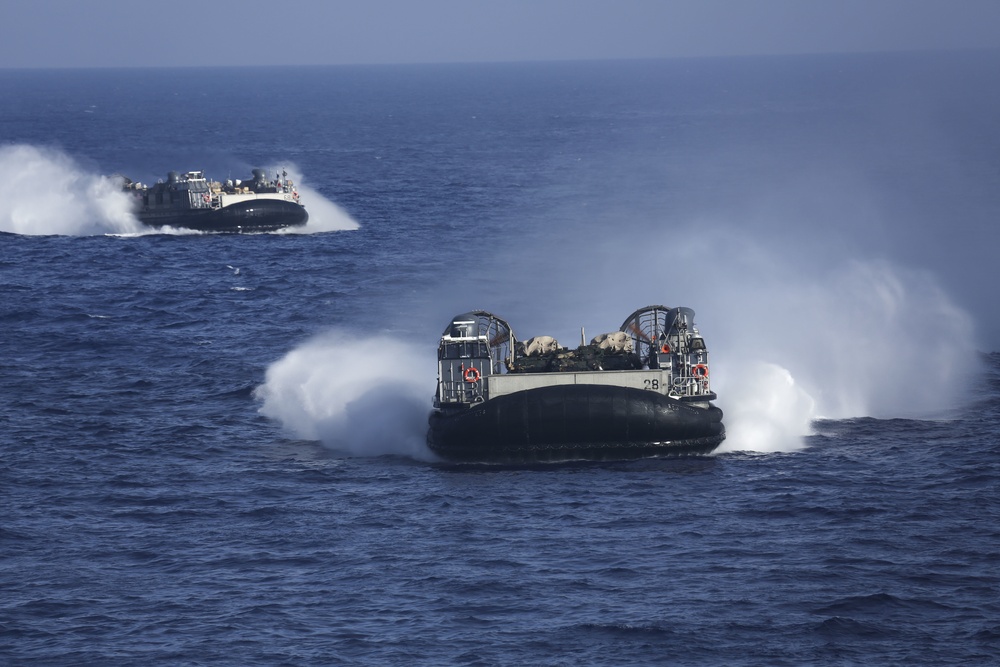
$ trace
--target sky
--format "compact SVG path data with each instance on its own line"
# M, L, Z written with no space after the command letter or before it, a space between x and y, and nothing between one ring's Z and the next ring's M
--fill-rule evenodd
M141 0L4 0L0 29L0 68L231 66L372 64L694 57L778 54L1000 48L1000 0L235 0L231 2L176 0L150 2Z

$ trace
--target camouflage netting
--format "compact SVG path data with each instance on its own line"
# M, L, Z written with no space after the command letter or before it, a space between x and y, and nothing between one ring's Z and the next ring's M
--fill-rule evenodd
M629 350L616 350L613 346L602 348L599 343L592 343L573 350L562 348L548 352L536 353L530 356L517 356L508 370L512 373L564 372L610 370L637 370L642 368L641 360L637 355Z

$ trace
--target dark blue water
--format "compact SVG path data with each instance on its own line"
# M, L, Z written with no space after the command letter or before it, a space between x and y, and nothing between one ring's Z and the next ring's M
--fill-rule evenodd
M0 664L31 665L620 665L997 664L1000 660L1000 355L1000 331L992 305L1000 142L995 53L571 64L210 70L0 72L0 381ZM705 458L535 467L461 467L435 461L421 443L432 390L436 338L454 313L485 307L509 319L521 337L550 332L571 345L584 324L589 335L615 329L630 312L651 302L693 306L713 354L713 377L731 436L717 455ZM171 170L201 169L222 178L281 164L292 168L328 221L304 233L239 236L136 233L100 177L117 172L150 182Z

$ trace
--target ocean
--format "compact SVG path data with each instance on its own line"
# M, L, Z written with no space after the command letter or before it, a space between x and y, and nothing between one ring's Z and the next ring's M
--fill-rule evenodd
M968 52L546 63L385 66L0 71L0 665L1000 665L1000 316L994 307L1000 202L1000 53ZM711 457L544 465L454 465L435 459L423 443L435 380L437 339L455 314L486 308L510 322L519 338L552 334L565 345L618 327L632 311L650 304L692 307L706 342L729 437ZM312 218L298 233L223 235L144 229L132 217L112 175L154 184L169 171L204 170L209 178L247 178L254 166L292 174Z

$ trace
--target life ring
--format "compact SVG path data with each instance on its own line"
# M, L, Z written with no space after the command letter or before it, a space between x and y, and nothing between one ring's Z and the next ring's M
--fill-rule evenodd
M707 377L709 373L708 365L703 364L697 364L692 367L692 374L696 377L700 378Z
M463 376L465 381L469 383L474 383L478 381L481 376L479 370L474 367L469 367L471 368L466 369Z
M668 344L664 343L661 347L660 351L665 354L669 354L671 350Z
M211 196L207 194L203 195L203 200L205 203L209 203L211 200Z

